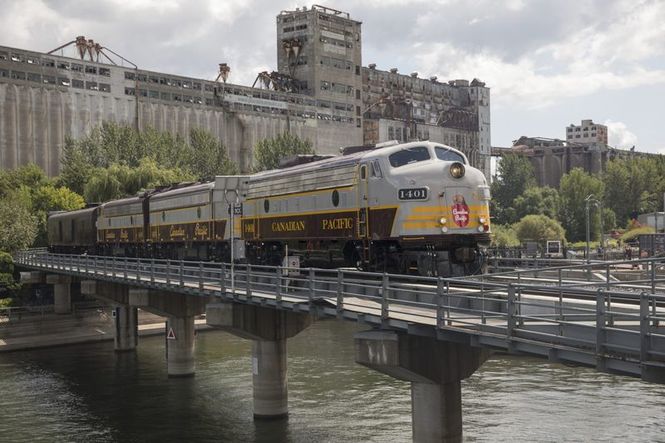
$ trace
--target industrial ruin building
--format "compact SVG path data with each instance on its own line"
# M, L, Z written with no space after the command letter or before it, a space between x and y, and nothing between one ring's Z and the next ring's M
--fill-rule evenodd
M570 124L566 129L566 140L569 142L589 144L598 144L604 146L608 145L608 130L607 126L594 123L591 119L581 120L581 125Z
M614 158L659 155L620 149L612 147L607 144L608 137L606 125L595 124L592 120L583 120L580 126L572 125L566 127L566 140L538 137L531 137L523 136L514 141L512 148L493 148L493 154L499 156L510 153L525 156L529 159L534 169L538 185L559 188L561 178L575 168L580 168L591 174L598 174L605 171L607 163Z
M396 139L402 141L424 139L445 143L465 152L473 165L483 169L489 177L490 139L489 89L479 80L438 82L436 77L419 78L417 74L400 75L395 68L385 72L372 65L363 68L361 56L361 22L351 19L347 13L319 6L280 12L277 16L277 71L259 73L253 87L226 83L230 67L220 63L220 76L214 81L145 70L126 62L116 65L99 44L80 36L75 42L80 58L0 46L0 168L14 168L32 162L38 164L51 176L58 175L65 137L80 138L105 121L130 124L140 129L150 127L186 136L193 127L203 128L220 138L242 170L247 172L251 165L253 146L261 139L275 136L286 131L311 140L319 154L338 153L340 146L358 145Z

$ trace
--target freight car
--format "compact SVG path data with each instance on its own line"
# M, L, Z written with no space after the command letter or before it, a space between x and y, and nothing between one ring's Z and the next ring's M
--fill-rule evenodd
M461 275L478 272L483 267L483 249L489 242L489 188L482 173L469 165L465 155L451 147L431 142L415 142L390 146L346 148L341 156L302 156L294 159L283 168L251 175L246 181L246 195L237 211L235 231L243 246L237 256L256 264L280 265L286 255L299 257L303 266L354 266L364 269L446 276ZM89 248L103 254L181 258L228 261L230 257L230 210L223 177L218 177L215 181L149 192L140 196L106 203L98 209L96 240ZM49 219L49 233L55 228L59 218ZM51 247L67 250L55 237Z
M97 231L96 224L100 208L99 206L96 206L68 212L62 211L53 212L49 214L47 225L47 231L49 251L57 253L92 254L97 252L96 245L96 239Z

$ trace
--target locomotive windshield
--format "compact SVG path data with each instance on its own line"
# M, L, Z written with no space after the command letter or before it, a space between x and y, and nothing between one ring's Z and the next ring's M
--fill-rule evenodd
M424 161L432 159L431 158L429 150L426 146L418 146L395 152L389 156L389 161L392 167L398 167L417 162Z
M464 157L459 153L446 148L435 146L435 152L438 159L446 161L456 161L464 164L465 162Z

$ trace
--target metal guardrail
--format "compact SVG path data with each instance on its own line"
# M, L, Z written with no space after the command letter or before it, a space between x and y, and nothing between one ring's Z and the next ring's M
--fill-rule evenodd
M344 269L305 269L235 264L232 282L231 264L225 263L57 254L31 250L18 253L14 262L19 266L46 272L68 274L84 279L96 279L199 296L217 296L223 299L358 321L393 329L512 352L521 352L595 367L599 370L626 374L665 383L665 282L657 272L663 265L662 259L631 261L645 267L644 277L630 283L612 280L611 266L621 268L622 264L598 263L544 268L455 279L370 273ZM571 271L597 277L575 280L567 279L564 274ZM546 280L543 275L556 276Z

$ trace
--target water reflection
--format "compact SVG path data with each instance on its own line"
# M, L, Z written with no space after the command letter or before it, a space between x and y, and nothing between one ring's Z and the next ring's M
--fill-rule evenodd
M219 332L202 333L197 337L197 374L195 378L167 379L163 338L142 339L137 353L114 353L112 343L48 349L0 355L0 433L5 441L167 442L206 441L304 442L411 441L410 385L379 374L354 363L353 333L359 328L355 324L330 321L318 323L289 341L289 420L254 422L252 416L250 342ZM587 368L575 368L529 359L499 356L487 362L477 373L463 383L465 441L665 441L664 387L622 377L600 374Z

